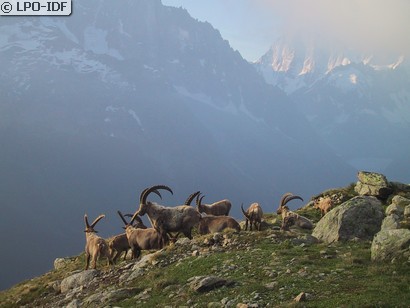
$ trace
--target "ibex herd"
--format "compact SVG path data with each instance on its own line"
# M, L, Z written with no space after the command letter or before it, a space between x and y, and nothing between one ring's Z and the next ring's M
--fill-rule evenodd
M86 237L86 244L85 248L86 262L85 270L89 268L91 258L91 267L95 270L97 258L106 257L110 265L114 264L124 251L125 252L124 261L130 249L132 253L132 258L139 258L142 250L154 250L161 249L173 241L180 233L192 240L192 229L195 227L200 235L219 232L229 229L239 232L241 228L238 222L233 217L228 216L231 208L231 202L226 199L210 204L202 204L203 195L198 191L190 195L182 205L168 207L147 200L150 194L154 193L162 199L161 189L173 194L172 189L165 185L156 185L145 189L141 192L139 208L134 214L123 215L120 211L116 211L124 224L125 233L117 235L107 241L97 235L94 227L105 215L98 216L90 226L86 213L84 217ZM312 229L314 224L308 219L289 210L286 204L293 199L303 199L290 193L282 196L277 213L282 215L282 229L287 231L292 224L301 228ZM246 211L241 204L241 210L246 220L244 230L251 229L261 230L263 214L261 206L257 203L252 203ZM139 216L147 215L152 227L146 227ZM196 208L189 205L196 197ZM125 216L131 217L130 222L126 220Z

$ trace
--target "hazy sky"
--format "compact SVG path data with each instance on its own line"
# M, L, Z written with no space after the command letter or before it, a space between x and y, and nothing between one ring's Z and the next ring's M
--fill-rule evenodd
M191 16L201 21L207 21L220 31L223 38L228 40L233 48L239 50L243 57L250 61L256 60L268 50L270 46L276 39L284 34L291 37L297 35L302 36L308 41L318 41L336 48L339 47L355 49L366 53L385 52L397 54L410 54L410 0L266 0L162 0L162 4L186 8Z

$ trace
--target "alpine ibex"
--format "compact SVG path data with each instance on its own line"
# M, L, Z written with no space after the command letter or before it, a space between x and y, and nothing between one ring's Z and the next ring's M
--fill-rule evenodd
M297 226L304 229L313 229L313 222L307 218L296 213L291 211L290 210L286 205L289 201L296 199L303 200L300 196L293 195L292 193L285 193L282 197L280 201L279 207L277 211L277 215L282 215L282 220L286 219L284 218L290 216L291 216L295 219L287 219L288 221L286 223L288 228L289 228L291 223L292 223Z
M125 252L124 257L124 262L126 259L128 251L131 247L130 247L126 233L122 233L122 234L117 235L108 240L108 244L110 249L110 253L114 263L115 263L118 258L124 252ZM139 217L135 217L135 222L133 222L133 228L147 229L147 228ZM126 214L123 216L128 216L132 217L134 215L130 214Z
M209 215L211 216L202 216L202 217L198 225L198 233L202 235L212 233L221 232L227 229L232 229L239 232L240 230L240 226L238 222L233 218L229 216L215 216Z
M245 211L243 208L243 204L241 204L241 209L246 219L245 226L245 230L249 229L248 228L248 222L249 224L251 232L252 230L252 224L259 232L261 229L261 224L263 215L263 211L261 207L258 203L252 203L249 208Z
M163 248L169 241L169 239L166 233L162 234L153 228L146 228L144 229L132 226L132 221L138 217L134 216L129 223L127 222L120 211L117 212L125 225L126 236L130 247L132 252L132 258L137 258L141 255L141 250L154 250Z
M314 208L319 209L320 209L321 213L321 217L322 217L333 207L334 203L330 196L326 197L321 197L315 200L314 201Z
M168 186L162 185L156 185L143 191L140 196L140 205L138 210L134 215L132 220L138 215L142 216L147 214L154 228L162 234L173 232L181 232L190 239L192 239L192 228L198 224L201 218L200 213L192 207L187 205L182 205L174 207L166 207L153 202L147 201L148 195L153 191L161 189L166 190L173 194L172 190Z
M229 200L225 199L215 202L211 204L202 204L202 199L205 197L203 196L199 198L199 194L196 199L196 202L197 208L200 213L204 213L208 215L221 216L228 216L231 208L231 203Z
M104 215L100 215L93 221L91 225L89 223L87 213L84 216L85 225L86 241L85 249L86 261L86 265L85 269L88 270L90 263L90 257L91 259L91 264L93 269L96 269L96 264L97 260L101 257L107 257L109 264L114 265L110 254L109 249L107 242L96 234L98 232L94 228L97 223L106 216Z

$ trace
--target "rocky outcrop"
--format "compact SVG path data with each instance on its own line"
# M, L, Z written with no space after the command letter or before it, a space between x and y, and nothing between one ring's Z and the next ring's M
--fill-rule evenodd
M355 187L355 191L362 196L374 196L381 199L387 199L388 197L393 191L388 182L385 176L382 174L372 172L360 171L358 174L358 181Z
M374 238L371 248L371 259L374 261L384 261L393 262L402 260L407 261L410 257L410 230L406 229L398 229L394 230L383 230L378 233Z
M353 239L371 240L376 233L380 230L384 215L381 202L377 198L368 196L358 196L347 201L327 213L317 224L313 231L312 235L321 241L328 243L331 243L337 241L345 241Z
M90 269L92 270L87 270L76 273L67 277L61 281L61 287L60 285L61 293L66 293L69 291L76 289L80 289L86 287L94 278L98 276L98 271L94 269Z

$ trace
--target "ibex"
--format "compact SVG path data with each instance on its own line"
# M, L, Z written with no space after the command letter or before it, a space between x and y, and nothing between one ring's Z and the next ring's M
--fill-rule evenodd
M209 215L211 216L202 216L202 217L198 225L198 233L202 235L212 233L221 232L227 229L232 229L239 232L240 230L240 226L238 222L233 218L229 216L215 216Z
M231 208L231 203L230 201L226 199L215 202L211 204L202 204L202 200L204 197L199 198L199 194L196 199L196 202L197 208L200 213L204 213L208 215L221 216L228 216Z
M91 259L92 268L96 270L96 261L101 257L107 257L109 264L113 265L113 263L109 250L107 242L96 234L98 232L94 228L97 223L106 216L104 215L100 215L95 219L91 225L89 224L87 214L85 214L84 218L86 229L85 227L86 239L85 251L86 259L86 265L85 269L88 270L90 263L90 257Z
M193 199L199 195L200 195L200 191L198 191L193 193L189 196L188 197L184 203L184 205L191 205L191 204L193 200Z
M320 209L321 213L321 217L322 217L332 208L334 203L330 196L326 197L321 197L315 200L314 201L314 208Z
M294 195L291 193L287 193L282 196L277 213L278 215L282 215L282 220L286 219L284 218L290 216L291 216L295 219L287 219L288 221L286 222L287 228L289 228L291 223L292 223L297 226L304 229L313 229L313 222L307 218L291 211L289 209L286 205L289 201L296 199L299 199L303 201L303 199L299 196Z
M166 233L162 234L153 228L147 228L143 229L132 226L132 221L138 217L134 215L129 224L121 213L122 212L118 211L117 212L125 225L126 236L130 247L132 252L132 258L137 258L141 255L141 250L148 250L161 249L170 241Z
M241 209L246 219L245 226L245 230L249 229L248 228L248 221L249 223L250 229L252 232L252 224L259 232L261 229L261 224L263 215L263 211L261 207L258 203L252 203L249 208L245 211L243 208L243 204L241 204Z
M110 250L111 258L112 256L113 260L114 264L118 258L124 252L125 252L124 257L124 262L126 259L129 248L131 250L126 233L122 233L122 234L117 235L109 239L108 243ZM147 229L147 228L139 217L135 217L135 222L133 222L133 227L143 229ZM126 214L123 216L128 216L132 217L134 215L130 214Z
M173 232L181 232L190 239L192 239L192 228L198 224L201 218L200 212L190 206L184 205L173 207L166 207L153 202L147 201L148 195L152 192L161 189L166 190L173 194L172 190L168 186L162 185L156 185L143 191L140 196L140 205L138 210L134 215L132 220L138 215L142 216L147 214L154 228L155 228L162 234Z

